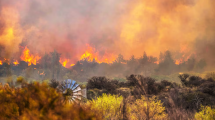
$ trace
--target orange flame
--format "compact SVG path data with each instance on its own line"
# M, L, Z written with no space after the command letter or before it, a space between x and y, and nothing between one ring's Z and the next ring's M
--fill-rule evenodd
M28 66L30 66L32 64L36 65L36 63L37 63L40 58L41 60L41 57L39 56L35 56L30 54L30 50L26 47L25 48L23 54L21 57L21 61L22 60L26 62L28 62Z
M0 65L2 65L2 61L0 59Z
M67 59L63 61L62 61L61 57L59 62L63 65L62 66L66 67L66 66L69 61L69 59Z
M19 63L17 60L13 62L13 63L16 67Z
M102 57L98 55L98 52L95 52L95 48L90 47L92 46L87 45L88 47L88 48L84 54L80 57L80 60L86 60L92 62L94 60L99 63L113 63L113 60L114 62L116 58L111 54L105 53Z

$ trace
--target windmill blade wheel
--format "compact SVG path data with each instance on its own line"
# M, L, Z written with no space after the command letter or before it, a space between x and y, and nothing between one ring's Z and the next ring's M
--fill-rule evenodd
M62 91L64 97L64 101L62 102L66 103L70 103L68 104L75 103L80 103L80 101L84 98L86 98L86 89L81 89L80 85L75 81L70 79L66 79L68 80L64 80L61 84L60 87L60 91Z

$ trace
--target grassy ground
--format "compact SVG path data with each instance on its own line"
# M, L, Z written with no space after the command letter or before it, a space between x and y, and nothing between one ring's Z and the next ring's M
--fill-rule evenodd
M209 74L207 73L214 73L214 78L215 76L215 71L205 71L201 73L193 72L182 72L176 73L169 75L155 75L149 76L157 80L158 82L162 80L167 80L171 82L175 82L180 84L180 80L178 76L181 74L185 74L184 73L191 75L189 76L198 76L203 78L207 78L205 77ZM11 80L15 81L18 76L14 75L11 77L0 77L0 82L4 84L5 83L8 81L12 81ZM126 82L126 78L124 77L119 78L121 77L110 77L110 79L115 80L117 80L121 82ZM28 78L29 83L31 81L42 81L40 80L36 80L32 78ZM80 84L85 85L87 84L87 80L84 82L76 81ZM47 79L46 81L48 81Z
M207 74L212 73L215 71L205 71L201 73L193 72L182 72L176 73L169 75L152 75L151 77L159 81L163 80L167 80L171 82L181 83L180 82L180 80L178 76L181 74L185 74L185 73L190 75L191 76L198 76L202 78L206 78Z

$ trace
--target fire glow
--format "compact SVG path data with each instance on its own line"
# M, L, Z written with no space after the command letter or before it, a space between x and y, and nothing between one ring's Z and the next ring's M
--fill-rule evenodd
M91 62L94 61L98 63L112 63L116 60L116 56L115 56L112 54L105 53L103 56L99 56L99 54L100 53L96 52L95 48L92 47L87 44L87 48L88 48L84 54L82 56L81 54L80 60L86 60Z
M102 56L100 56L98 52L96 52L95 48L94 48L87 44L87 46L86 44L87 50L80 56L79 60L85 60L89 62L94 62L92 61L99 63L108 63L108 64L112 63L116 60L116 56L115 56L112 54L108 54L107 52ZM72 64L70 59L66 59L60 58L60 61L59 61L62 65L62 66L66 67L71 67L75 65L73 62ZM70 66L69 65L70 63Z
M61 58L59 62L63 65L62 66L66 67L66 66L69 61L69 59L63 60Z
M32 64L36 65L38 61L39 59L40 61L41 57L37 55L33 56L35 55L30 54L30 50L26 47L25 48L23 54L21 57L21 61L22 60L28 63L29 66Z
M13 63L16 67L19 63L17 60L13 62Z

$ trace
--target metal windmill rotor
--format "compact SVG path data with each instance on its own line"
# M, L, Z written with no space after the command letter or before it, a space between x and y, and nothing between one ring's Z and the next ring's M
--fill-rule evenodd
M86 89L82 89L79 84L76 81L69 79L62 81L59 87L60 90L63 94L64 98L64 102L72 103L76 102L74 103L78 103L84 98L86 98Z

